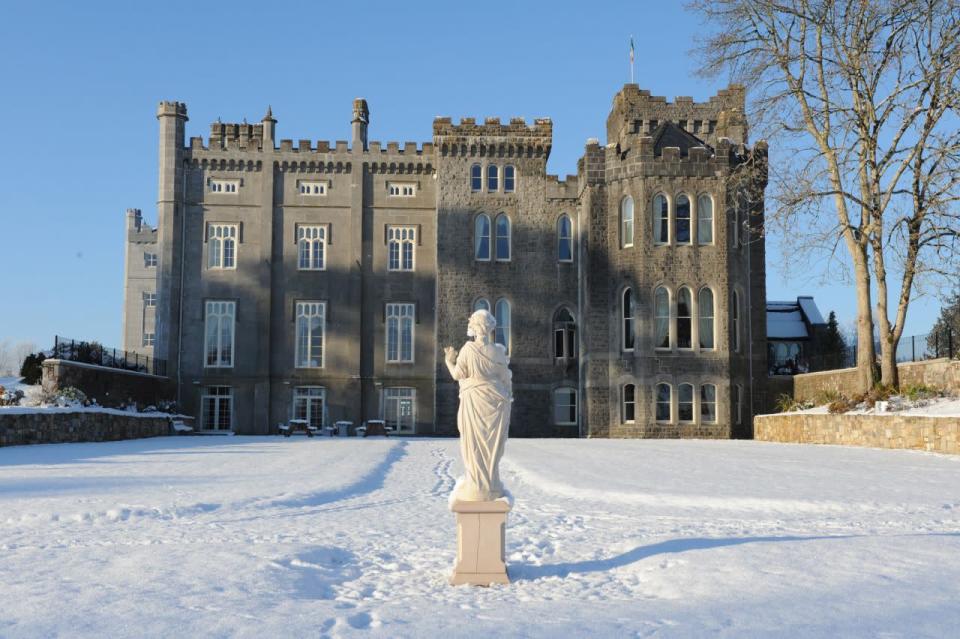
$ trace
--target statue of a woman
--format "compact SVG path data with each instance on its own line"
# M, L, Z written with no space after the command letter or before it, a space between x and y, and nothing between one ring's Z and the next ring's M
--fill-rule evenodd
M492 337L496 324L495 317L485 309L473 313L469 319L467 335L473 340L465 343L459 354L450 345L444 348L446 365L453 379L458 380L460 388L459 398L458 425L465 475L458 483L451 501L492 501L504 496L504 490L499 478L499 464L508 435L512 400L512 374L508 367L509 361L504 347L493 342Z

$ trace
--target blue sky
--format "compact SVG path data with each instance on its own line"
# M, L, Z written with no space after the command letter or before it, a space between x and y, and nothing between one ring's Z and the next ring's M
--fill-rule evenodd
M698 64L687 52L704 25L678 2L526 3L492 1L459 5L448 2L295 3L210 3L169 1L161 3L18 3L6 5L0 27L0 70L4 89L0 109L5 150L0 159L0 339L30 340L49 348L55 333L120 346L125 208L141 208L148 223L155 223L157 143L156 103L162 99L188 103L187 135L208 135L210 123L220 117L225 121L259 121L269 103L278 122L278 138L348 139L352 98L363 95L371 105L371 140L429 141L433 116L552 117L554 124L554 144L548 171L562 175L573 173L587 137L603 137L612 97L629 78L628 43L632 33L636 47L636 82L662 96L690 95L702 101L726 85L726 79L702 80L693 75ZM768 240L767 298L779 300L812 293L823 313L836 309L842 325L854 318L854 292L848 285L823 286L816 271L784 275L776 237ZM925 332L936 318L940 301L932 297L918 300L908 316L906 334Z

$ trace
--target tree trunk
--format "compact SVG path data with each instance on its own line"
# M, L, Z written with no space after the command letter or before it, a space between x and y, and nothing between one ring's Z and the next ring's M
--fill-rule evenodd
M895 388L899 388L899 381L896 356L898 340L894 341L893 336L885 339L881 335L881 353L880 357L881 369L881 384Z
M873 325L870 292L870 275L866 261L866 257L861 250L855 252L853 256L857 298L857 363L859 386L863 392L870 390L875 384L878 378L876 362L876 356L873 338Z

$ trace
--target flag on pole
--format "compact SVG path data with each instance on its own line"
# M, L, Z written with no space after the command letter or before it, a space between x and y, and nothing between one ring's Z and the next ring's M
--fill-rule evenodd
M634 81L634 58L635 54L634 45L633 39L631 34L630 39L630 49L629 53L630 67L630 79L631 85Z

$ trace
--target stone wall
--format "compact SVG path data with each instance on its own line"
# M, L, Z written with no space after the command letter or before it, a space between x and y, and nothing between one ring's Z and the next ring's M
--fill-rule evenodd
M10 409L0 411L0 447L4 446L49 443L112 441L170 435L170 417L154 413L145 415L133 414L124 414L118 411L90 411Z
M168 378L131 371L58 359L47 359L42 364L42 385L49 393L68 387L75 387L84 392L88 398L95 399L99 405L106 407L117 407L128 404L132 399L143 407L156 404L162 400L173 400L176 394L174 385Z
M843 369L804 374L794 376L794 398L799 401L814 401L825 392L833 392L848 396L861 392L858 384L856 368ZM923 384L947 390L960 391L960 361L943 358L926 361L900 364L898 368L901 385Z
M950 417L887 415L797 414L759 415L754 420L755 440L775 442L842 445L897 449L913 449L944 453L960 454L960 418Z

